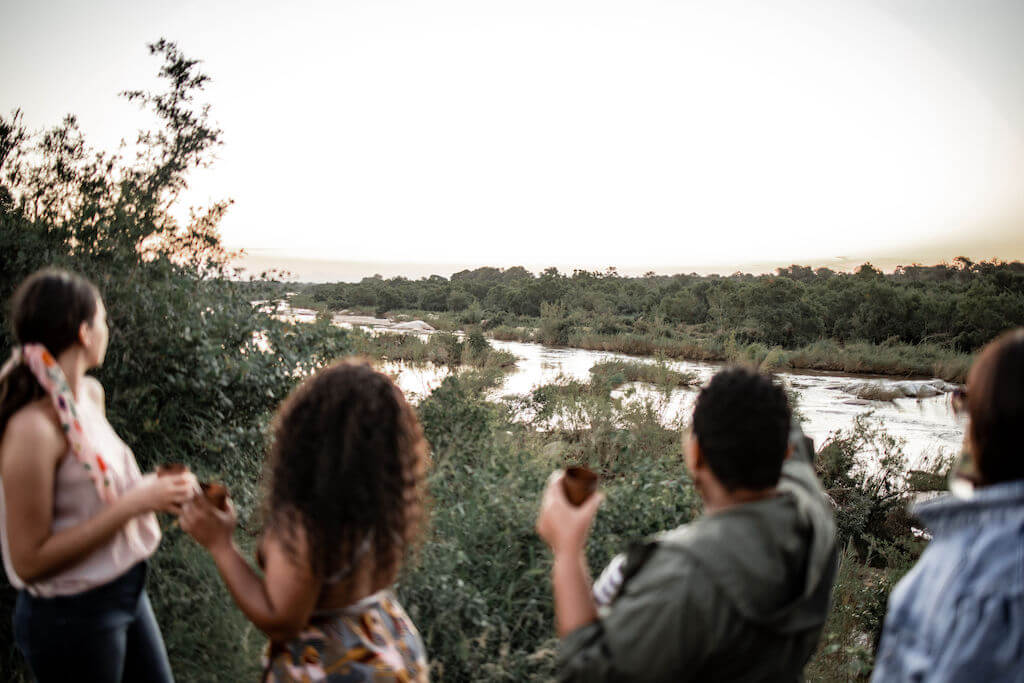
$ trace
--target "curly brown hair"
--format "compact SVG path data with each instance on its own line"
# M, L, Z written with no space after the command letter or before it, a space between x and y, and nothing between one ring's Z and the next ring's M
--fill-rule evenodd
M400 390L387 376L373 369L367 361L350 359L328 366L302 382L282 404L276 415L269 459L269 488L265 513L266 528L274 532L292 554L296 556L295 529L304 530L313 574L322 579L352 571L368 558L377 577L395 572L419 535L423 519L425 474L429 450L416 414Z

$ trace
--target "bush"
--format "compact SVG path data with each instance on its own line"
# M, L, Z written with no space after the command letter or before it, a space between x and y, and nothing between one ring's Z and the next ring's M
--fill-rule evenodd
M655 385L664 391L668 391L674 388L693 386L697 383L697 375L692 372L681 372L674 370L661 363L651 363L635 361L627 361L611 360L596 363L589 369L595 383L607 389L614 389L628 382L642 382Z
M917 494L928 491L944 489L951 461L945 457L923 464L924 471L909 472L901 442L883 431L869 414L856 417L852 428L844 432L836 432L821 447L816 464L823 485L837 505L836 518L841 544L851 546L855 550L860 561L876 567L909 568L922 550L923 544L914 534L907 508Z
M542 303L541 308L541 315L538 336L539 341L547 345L560 346L568 345L570 336L574 328L573 323L567 318L565 305Z

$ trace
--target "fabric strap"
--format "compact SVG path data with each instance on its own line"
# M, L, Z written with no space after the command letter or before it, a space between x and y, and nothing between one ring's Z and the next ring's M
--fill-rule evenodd
M42 344L27 344L14 350L10 359L0 370L0 381L19 364L24 363L32 372L36 379L49 396L57 413L62 430L68 442L71 453L83 466L94 483L101 500L108 503L116 499L117 493L112 483L108 467L102 456L92 445L80 421L76 400L61 368L49 351Z

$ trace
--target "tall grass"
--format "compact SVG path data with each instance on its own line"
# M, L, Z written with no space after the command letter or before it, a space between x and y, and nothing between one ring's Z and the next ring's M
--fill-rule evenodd
M855 681L868 680L873 668L874 656L884 619L887 597L902 572L869 567L858 562L856 552L849 544L842 551L830 610L818 651L805 670L805 676L807 681Z
M852 342L842 346L832 340L823 340L786 353L787 363L794 368L870 374L907 376L914 375L934 376L951 382L964 383L971 362L971 355L957 352L936 344L924 343L916 345L898 344L872 344L865 342Z
M758 343L742 344L723 336L709 337L668 338L627 333L615 335L582 334L570 336L569 346L587 349L651 356L656 355L668 358L705 361L752 362L770 370L797 369L863 374L936 377L953 382L964 382L971 362L971 356L934 344L917 344L876 345L865 342L853 342L843 345L831 340L823 340L794 349L771 347Z
M488 333L490 337L499 340L525 342L531 342L535 341L535 333L533 328L521 327L514 327L506 325L501 325L491 329Z
M176 527L167 526L160 548L150 561L151 578L147 588L154 603L160 605L159 619L176 680L215 683L221 681L252 681L258 679L261 655L267 638L247 620L238 609L205 550ZM251 557L255 548L254 537L243 529L236 537L243 551Z

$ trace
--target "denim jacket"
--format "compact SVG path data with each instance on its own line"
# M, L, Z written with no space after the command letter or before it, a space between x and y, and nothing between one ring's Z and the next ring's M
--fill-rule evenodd
M971 497L962 500L949 495L917 506L913 512L929 529L934 537L914 568L902 579L892 593L872 681L924 681L933 682L1024 681L1024 480L976 489Z

